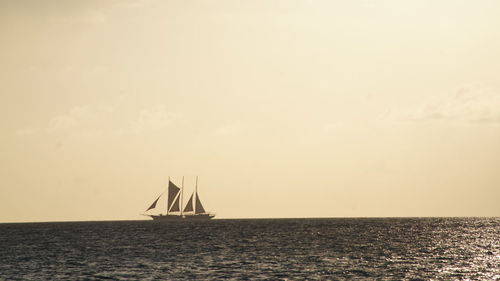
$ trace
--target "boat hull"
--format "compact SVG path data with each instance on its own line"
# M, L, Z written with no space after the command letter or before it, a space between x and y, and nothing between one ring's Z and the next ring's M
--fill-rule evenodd
M198 214L194 215L186 215L182 216L176 215L148 215L154 220L152 221L163 222L167 222L186 221L197 221L201 220L206 221L204 220L209 220L215 217L215 215L211 214Z
M189 220L209 220L215 217L215 215L211 214L197 214L195 215L186 215L185 214L184 219Z
M168 215L150 215L151 218L155 221L167 222L170 221L181 221L184 219L180 216Z

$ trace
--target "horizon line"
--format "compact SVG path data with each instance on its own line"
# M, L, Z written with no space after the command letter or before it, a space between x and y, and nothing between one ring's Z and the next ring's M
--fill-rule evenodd
M232 218L215 218L209 221L220 220L259 220L300 219L387 219L406 218L410 219L431 218L500 218L500 216L355 216L351 217L258 217L250 218L252 217ZM27 224L34 223L32 224L41 223L77 223L106 222L133 222L148 221L153 222L153 220L145 219L123 219L111 220L104 219L106 220L69 220L27 221L12 221L0 222L0 224Z

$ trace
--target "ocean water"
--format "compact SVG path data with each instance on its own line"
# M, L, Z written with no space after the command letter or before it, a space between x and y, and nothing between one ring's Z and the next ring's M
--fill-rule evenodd
M500 280L500 218L346 218L342 219L303 219L215 220L203 222L156 223L149 221L89 222L6 224L0 224L0 280L218 280L222 279L235 280Z

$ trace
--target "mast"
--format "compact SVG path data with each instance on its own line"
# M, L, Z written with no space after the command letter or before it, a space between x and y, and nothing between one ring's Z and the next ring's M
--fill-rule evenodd
M168 182L167 191L170 185L170 175L168 178ZM167 203L167 217L169 214L169 207ZM169 193L168 196L170 196ZM169 192L168 190L167 192Z
M198 176L196 176L195 192L195 198L196 200L198 196L197 191ZM197 202L195 199L194 203L195 201L194 208L194 212L196 215L196 204L197 206L196 202Z
M206 214L206 212L199 198L199 196L197 192L197 180L196 182L195 191L196 195L195 200L195 214Z
M181 192L180 197L180 215L182 218L183 214L183 193L184 179L184 175L182 178Z

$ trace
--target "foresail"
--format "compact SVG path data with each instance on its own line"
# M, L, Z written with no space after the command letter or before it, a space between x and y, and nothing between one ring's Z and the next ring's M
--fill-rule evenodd
M174 201L179 193L180 192L180 188L170 181L169 180L168 193L168 200L167 209L169 210L173 208ZM179 209L178 205L177 207ZM178 202L176 203L178 204ZM179 211L178 209L177 211Z
M196 192L196 197L195 212L196 214L200 213L204 213L206 212L199 198L199 196Z
M184 212L192 212L193 210L193 194L191 194L191 195L187 203L187 204L184 209Z
M162 193L151 205L146 211L148 211L155 208L158 201L162 195Z

